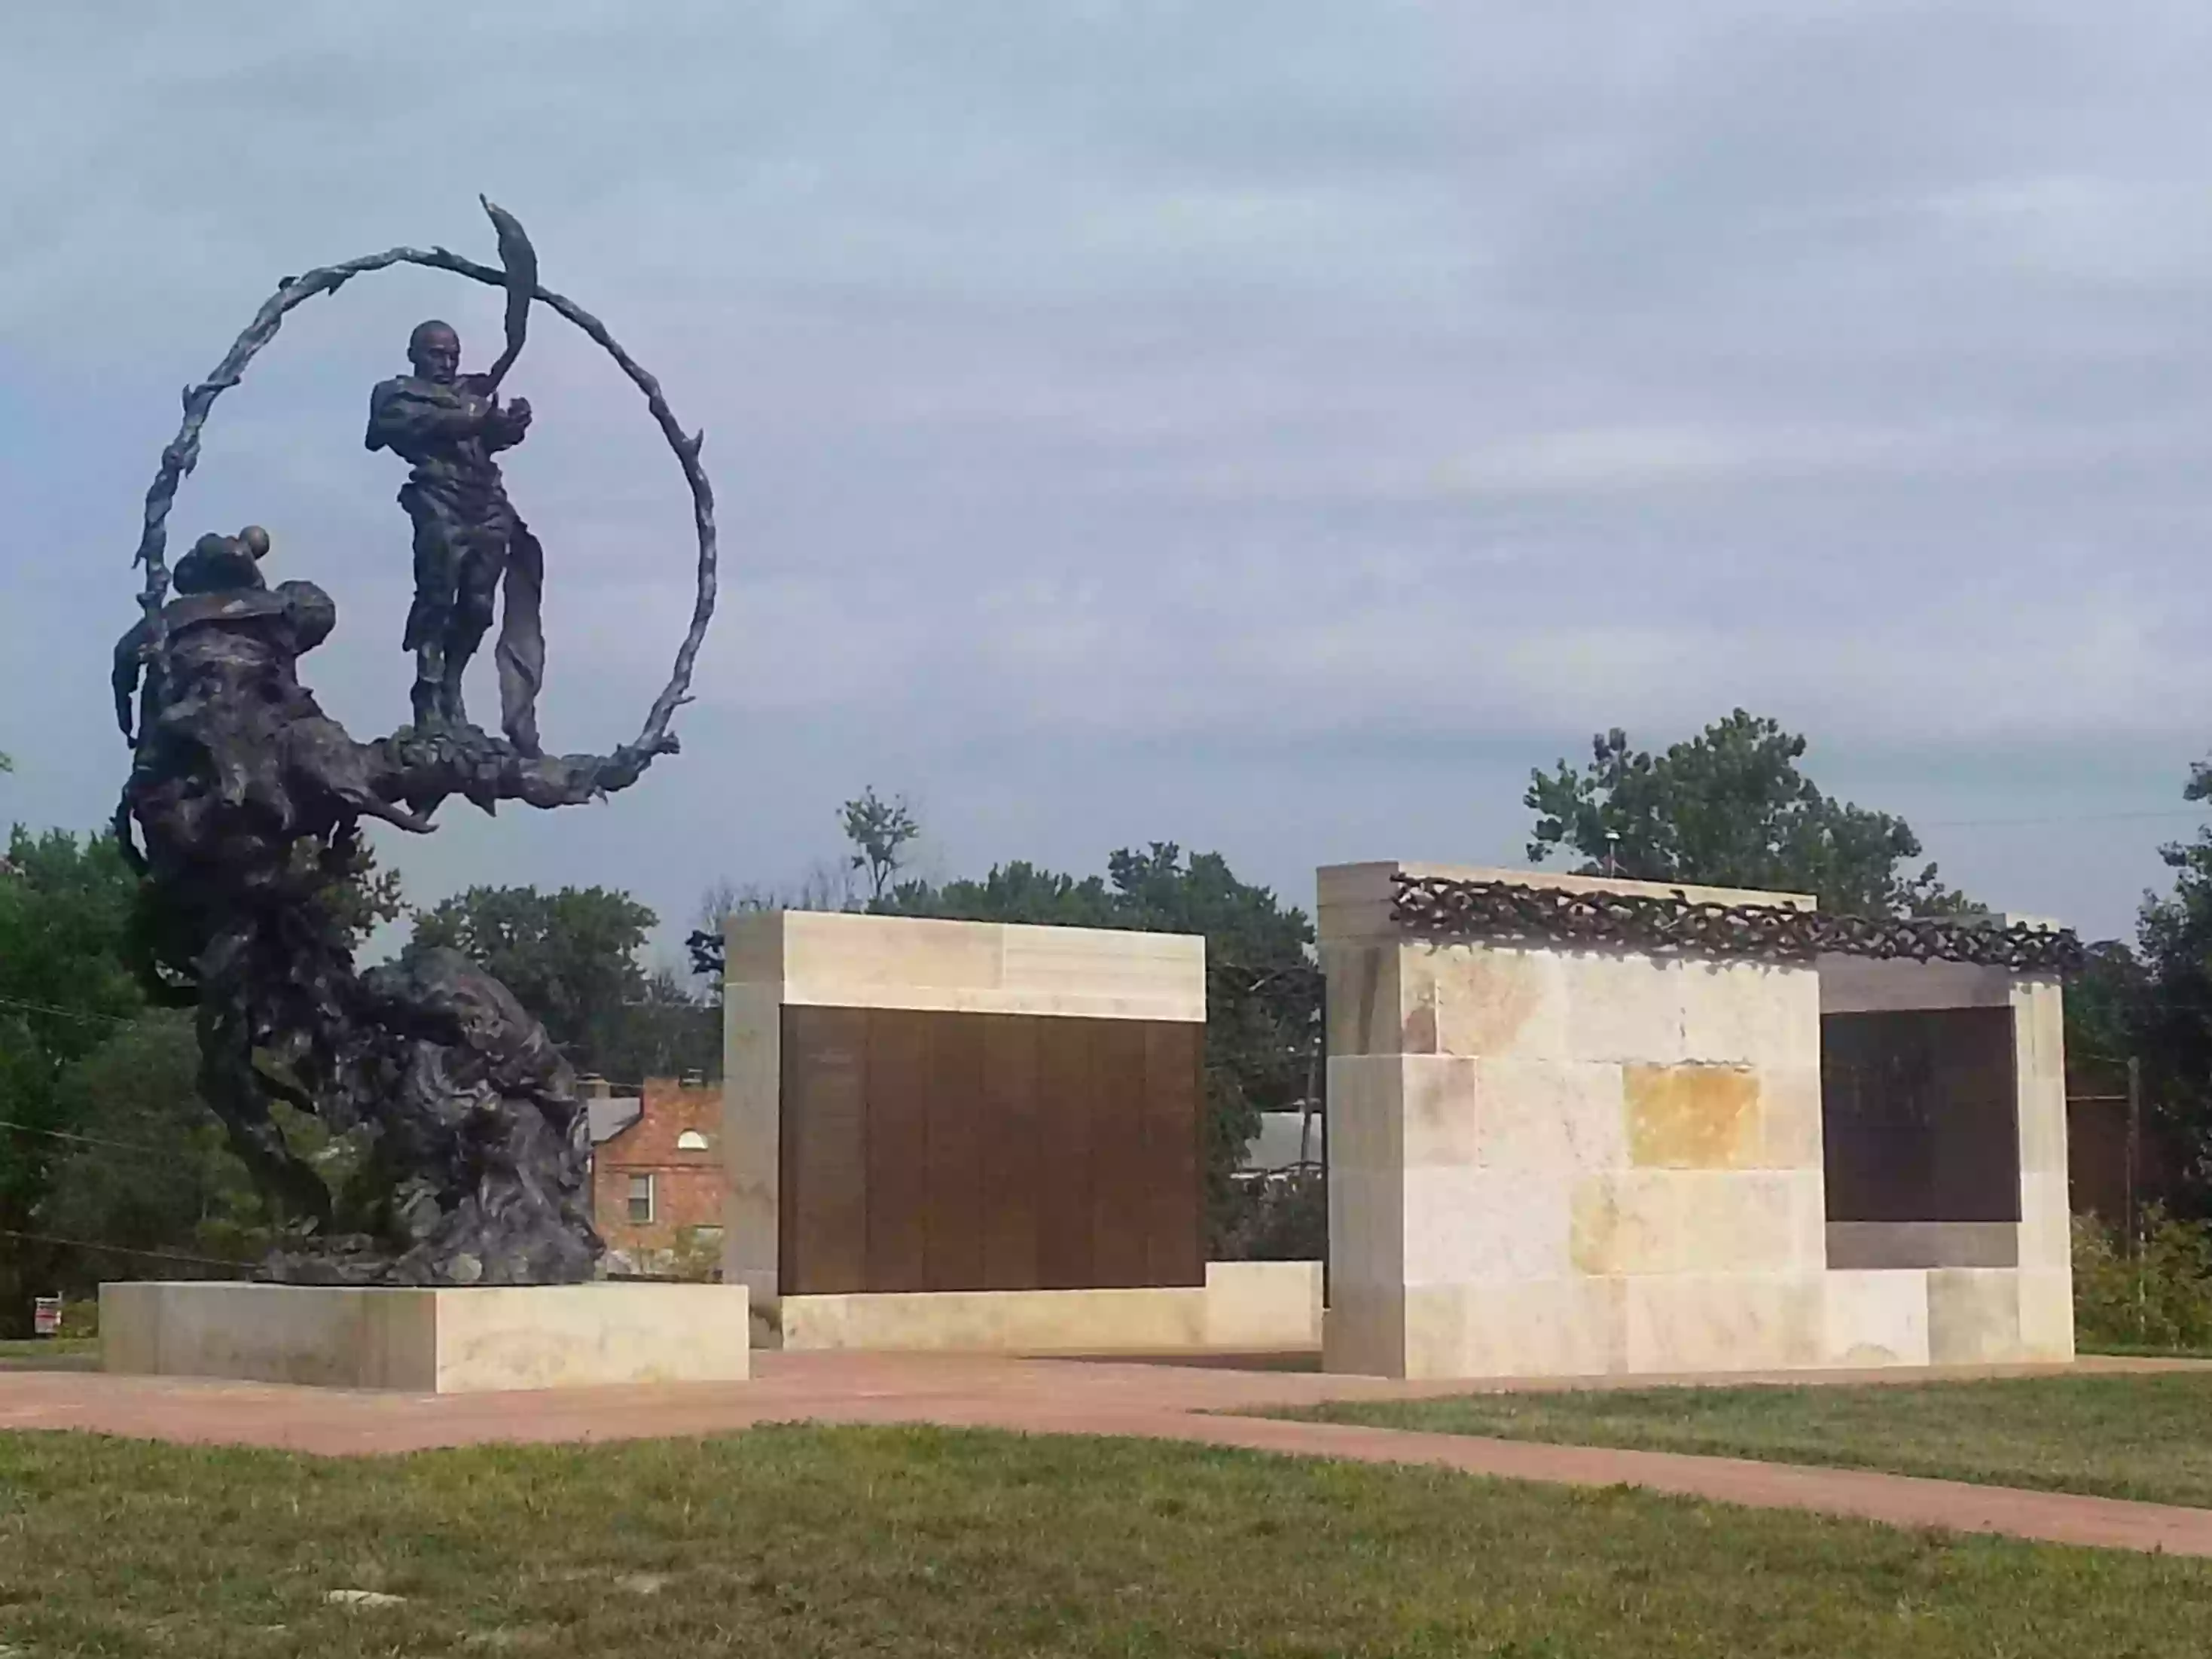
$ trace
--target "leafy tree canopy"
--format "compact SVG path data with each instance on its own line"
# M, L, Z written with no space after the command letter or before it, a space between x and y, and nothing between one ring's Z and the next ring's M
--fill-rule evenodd
M247 1259L268 1246L271 1223L245 1168L230 1152L222 1127L197 1093L198 1047L190 1018L180 1012L155 1010L122 1027L62 1073L58 1085L67 1118L83 1140L66 1145L39 1212L41 1229L54 1236L111 1246L71 1257L62 1279L64 1291L89 1295L100 1278L186 1276L195 1269L156 1252L234 1260Z
M2160 848L2161 859L2174 873L2174 887L2165 896L2146 894L2138 918L2139 960L2130 963L2113 947L2100 948L2091 974L2069 986L2069 1038L2140 1056L2151 1110L2171 1136L2193 1154L2179 1200L2199 1214L2212 1210L2212 826L2206 826L2192 840ZM2212 799L2212 762L2194 764L2184 798L2195 803Z
M18 826L9 838L5 873L0 873L0 1229L11 1235L38 1231L37 1213L70 1142L59 1137L77 1129L61 1080L66 1069L91 1054L146 1006L138 979L127 963L138 884L112 838L52 831L34 836ZM21 1327L32 1295L50 1293L53 1254L27 1238L0 1235L0 1333Z
M848 860L849 869L866 875L872 900L880 902L892 885L908 845L918 837L921 830L902 796L885 802L871 786L860 797L843 804L841 811L845 835L854 849Z
M633 1084L650 1076L718 1071L719 1045L712 1008L701 1002L672 971L646 969L639 958L657 915L626 892L597 887L564 888L548 895L531 886L472 888L418 915L407 954L441 945L459 950L500 980L548 1030L575 1069Z
M1739 708L1693 738L1658 753L1633 750L1620 727L1594 737L1589 764L1578 774L1563 758L1552 774L1534 772L1523 802L1539 816L1527 853L1538 864L1561 850L1581 854L1580 873L1614 872L1634 879L1811 893L1826 911L1874 915L1958 915L1979 908L1941 882L1935 864L1911 871L1923 848L1904 819L1830 798L1798 769L1807 740Z

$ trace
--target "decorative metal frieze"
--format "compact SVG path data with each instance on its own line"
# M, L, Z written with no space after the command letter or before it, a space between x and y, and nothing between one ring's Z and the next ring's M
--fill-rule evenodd
M1577 891L1513 883L1395 874L1393 920L1407 932L1428 937L1544 941L1735 957L1806 960L1827 953L2001 967L2016 972L2069 972L2086 960L2079 938L2069 930L1944 918L1893 919L1829 914L1782 905L1732 904L1692 900L1680 892L1659 896Z

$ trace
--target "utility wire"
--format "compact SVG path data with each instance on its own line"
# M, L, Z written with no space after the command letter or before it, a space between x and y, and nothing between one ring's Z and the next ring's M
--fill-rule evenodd
M2167 809L2078 815L2061 815L1951 820L1919 820L1916 829L2046 826L2059 824L2081 824L2121 821L2202 817L2203 809Z
M101 1024L122 1026L135 1024L134 1018L92 1012L0 995L0 1006L74 1020L87 1024Z
M122 1246L57 1237L0 1227L0 1237L158 1260L170 1261L251 1271L254 1263L234 1259L214 1258L189 1253Z
M46 1128L15 1121L0 1119L0 1128L82 1145L141 1153L146 1156L168 1159L175 1158L175 1149L164 1149L142 1144L125 1142Z

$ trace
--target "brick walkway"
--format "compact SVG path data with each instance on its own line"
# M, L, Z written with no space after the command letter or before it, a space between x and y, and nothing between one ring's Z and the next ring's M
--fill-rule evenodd
M1585 1486L1626 1485L1716 1501L1856 1516L1894 1525L1999 1534L2060 1543L2212 1557L2212 1510L1727 1459L1205 1414L1344 1399L1388 1399L1469 1392L1468 1384L1407 1384L1237 1364L1145 1363L915 1354L757 1353L751 1382L431 1397L66 1371L0 1373L0 1430L76 1430L186 1442L263 1445L331 1455L397 1452L487 1442L585 1441L718 1433L765 1422L914 1423L1194 1441L1285 1454L1443 1467L1485 1475ZM1889 1371L1732 1377L1729 1381L1911 1382L1932 1374ZM2083 1360L2075 1371L2167 1370L2174 1363ZM1934 1373L1955 1377L2035 1374L2015 1368ZM1608 1388L1696 1379L1612 1379Z

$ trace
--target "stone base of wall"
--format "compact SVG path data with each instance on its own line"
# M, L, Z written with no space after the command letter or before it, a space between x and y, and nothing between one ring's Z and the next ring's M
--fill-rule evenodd
M1782 1273L1621 1275L1408 1288L1401 1292L1338 1289L1325 1322L1324 1369L1334 1372L1421 1379L1505 1379L1589 1376L1713 1374L1821 1369L2069 1361L2075 1355L2069 1273L1961 1267Z
M100 1309L104 1368L111 1372L216 1377L358 1389L389 1389L431 1394L552 1389L642 1382L745 1380L750 1373L749 1292L742 1286L646 1284L477 1288L357 1288L193 1281L111 1283L101 1286Z
M1043 1353L1273 1352L1316 1350L1322 1343L1322 1267L1318 1262L1219 1262L1208 1264L1205 1286L1006 1291L787 1295L757 1310L756 1335L764 1345L794 1349L925 1350Z

